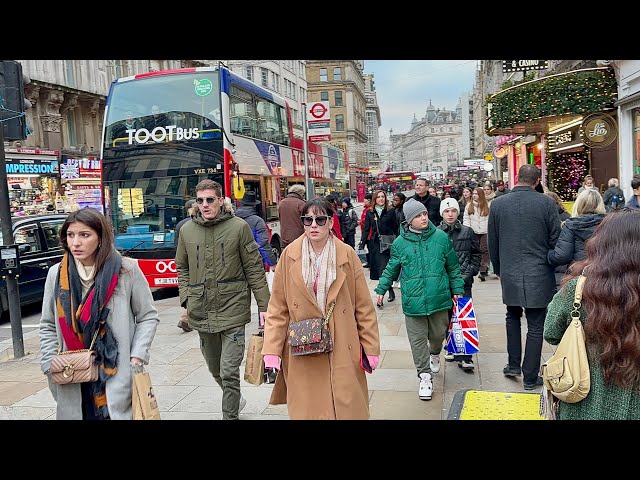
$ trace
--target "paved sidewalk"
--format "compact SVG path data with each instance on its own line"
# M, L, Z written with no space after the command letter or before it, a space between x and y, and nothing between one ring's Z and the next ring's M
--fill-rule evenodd
M392 304L386 301L382 310L376 309L379 318L382 352L379 368L368 376L371 419L447 419L455 393L463 389L505 392L524 392L521 378L509 379L502 376L502 368L507 362L504 317L505 308L501 302L499 280L492 274L485 283L477 280L474 285L474 302L479 325L480 341L480 353L474 356L476 367L473 373L464 373L455 362L448 363L442 358L442 370L434 376L434 393L431 401L422 401L417 397L418 380L411 354L401 309L401 295L397 288L397 299ZM198 335L195 331L186 333L176 326L181 309L177 297L155 301L161 320L151 350L150 364L147 368L151 376L159 403L162 419L208 420L221 418L221 390L208 371L199 349ZM14 360L11 339L0 342L0 419L55 419L55 404L39 366L39 342L37 328L24 334L26 356ZM242 392L249 401L240 415L240 419L288 419L286 406L273 406L268 403L272 385L253 386L242 381ZM254 300L252 307L253 321L246 328L247 337L257 331L257 307ZM545 343L542 357L547 358L551 353L551 347ZM376 281L369 281L374 302ZM526 325L523 320L523 340Z

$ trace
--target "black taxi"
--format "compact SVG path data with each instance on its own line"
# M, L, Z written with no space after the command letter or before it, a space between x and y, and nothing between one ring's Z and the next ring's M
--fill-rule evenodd
M12 217L13 242L2 242L2 233L0 229L0 244L17 244L20 252L20 274L18 278L18 286L21 305L42 301L48 270L54 265L62 260L63 250L59 241L59 232L68 214L51 213L21 217ZM8 315L4 314L9 310L6 282L0 277L0 313L3 319L8 319Z

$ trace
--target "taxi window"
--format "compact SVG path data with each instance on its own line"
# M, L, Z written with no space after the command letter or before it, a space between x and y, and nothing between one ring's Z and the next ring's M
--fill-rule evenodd
M15 244L29 244L31 248L28 253L29 254L36 252L40 252L42 249L40 238L38 234L38 226L34 224L22 226L15 230L14 234Z
M61 248L60 240L59 239L60 235L59 234L65 219L58 219L60 220L45 221L41 222L41 226L43 231L48 250L59 248Z

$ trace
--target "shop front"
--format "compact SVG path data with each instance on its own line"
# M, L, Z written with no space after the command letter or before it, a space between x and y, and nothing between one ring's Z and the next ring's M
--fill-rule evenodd
M618 110L619 128L620 174L620 188L622 188L627 199L632 197L631 181L634 175L640 175L640 60L614 60L619 77L618 95L619 99L616 103Z
M80 208L91 207L103 212L101 180L101 162L99 158L95 156L83 156L63 154L60 167L60 177L65 199L67 203L73 204Z
M44 213L50 213L55 211L55 199L59 189L59 152L54 150L45 150L26 148L5 148L5 159L11 216L25 216Z
M574 201L585 174L592 174L601 192L606 191L608 178L618 177L617 146L617 124L613 107L617 94L617 84L612 70L608 68L591 68L543 77L508 88L489 97L487 129L488 135L498 135L497 146L507 151L500 152L507 160L509 186L515 185L519 166L529 163L541 168L543 176L542 183L555 192L566 202Z

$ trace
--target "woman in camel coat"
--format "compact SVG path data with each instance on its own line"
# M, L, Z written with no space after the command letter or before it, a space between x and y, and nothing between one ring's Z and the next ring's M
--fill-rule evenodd
M365 354L374 370L377 365L380 348L378 321L361 262L353 248L331 236L333 209L323 198L308 201L303 212L304 234L295 240L284 250L275 271L272 293L267 312L262 353L267 367L281 368L272 392L270 404L287 404L289 417L293 419L369 419L369 395L366 376L360 365L360 344L364 347ZM335 300L335 305L329 324L334 346L332 352L298 356L291 355L287 339L289 323L311 318L324 317Z

